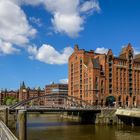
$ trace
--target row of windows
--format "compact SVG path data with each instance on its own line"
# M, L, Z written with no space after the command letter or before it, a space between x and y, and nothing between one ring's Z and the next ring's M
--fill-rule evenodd
M119 61L118 64L121 65L125 66L127 64L126 61Z

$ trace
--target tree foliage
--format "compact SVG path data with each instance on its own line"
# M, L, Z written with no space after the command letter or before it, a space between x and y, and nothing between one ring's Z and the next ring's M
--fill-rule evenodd
M7 106L13 105L18 102L18 99L14 97L8 96L4 98L4 105L9 105Z

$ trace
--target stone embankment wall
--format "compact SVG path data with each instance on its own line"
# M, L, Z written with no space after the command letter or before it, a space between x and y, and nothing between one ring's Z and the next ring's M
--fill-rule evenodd
M116 115L116 109L102 109L100 113L90 112L91 113L86 112L84 113L78 112L80 113L76 112L78 113L71 112L67 113L68 112L62 113L61 116L60 114L61 118L68 119L74 121L80 121L86 123L94 124L99 125L115 125L117 124L122 125L123 123Z
M4 122L7 126L11 128L15 128L16 126L16 121L17 117L16 114L10 114L8 110L7 113L5 109L1 110L0 111L0 120Z
M60 117L64 119L66 119L74 121L81 121L81 117L80 117L78 112L62 112L61 114L60 112Z
M100 114L99 112L96 116L95 124L103 125L107 124L110 125L123 124L123 123L116 115L116 109L102 109Z

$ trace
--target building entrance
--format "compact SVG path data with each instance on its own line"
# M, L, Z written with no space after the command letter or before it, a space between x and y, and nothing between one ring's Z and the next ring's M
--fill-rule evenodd
M115 104L116 99L115 98L114 96L108 96L106 99L106 106L112 106L112 108Z

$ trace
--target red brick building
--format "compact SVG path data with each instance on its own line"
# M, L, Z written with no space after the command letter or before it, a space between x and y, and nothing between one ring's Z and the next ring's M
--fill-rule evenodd
M21 83L23 84L21 84L19 89L17 90L1 90L0 93L0 105L3 105L4 103L5 98L8 97L13 97L19 101L25 100L30 98L39 96L43 96L45 93L44 88L43 90L38 87L38 88L31 89L31 88L25 86L24 82ZM44 105L44 100L42 99L37 99L31 102L33 103L31 104L36 105Z
M1 90L0 93L0 105L4 105L4 99L7 97L12 97L16 99L18 99L19 95L19 91L17 89L16 91L10 90L4 89L6 90Z
M19 101L25 100L33 97L42 96L45 94L45 91L40 89L39 87L37 88L32 89L28 87L25 86L24 82L20 85L19 94ZM32 105L44 105L44 100L42 99L38 99L31 101Z
M66 95L67 97L68 93L68 84L53 84L55 83L48 85L45 86L45 91L43 88L43 90L38 87L39 88L36 88L32 89L26 86L24 82L22 82L20 86L19 90L14 90L16 91L10 90L1 90L0 93L0 105L4 105L4 101L6 97L13 97L19 101L21 101L34 97L42 96L46 94L51 94L55 93L59 95ZM36 99L31 101L29 104L34 105L47 105L47 103L45 97L44 98ZM59 102L59 104L63 104L64 100L60 99L58 95L57 102Z
M128 43L127 47L123 48L120 53L119 57L114 56L114 55L111 49L109 50L107 54L100 54L96 53L92 50L90 51L86 51L83 49L79 49L78 45L75 46L73 54L69 57L69 82L68 86L69 90L68 94L74 96L75 96L83 100L85 100L94 105L101 105L101 106L105 105L128 106L139 106L140 104L140 55L134 55L133 47L129 44Z
M61 96L66 95L67 97L68 93L68 84L62 84L58 83L60 84L53 83L49 85L46 85L45 88L45 94L58 94L58 97L55 97L58 99L55 99L55 102L59 104L63 104L64 103L64 99L63 99L59 96L63 95Z
M62 95L67 95L68 93L68 84L62 84L58 83L60 84L55 83L51 83L53 84L47 85L45 87L45 94L49 94L56 93Z

